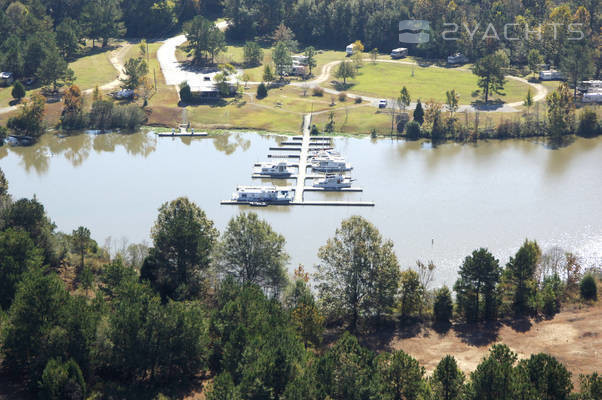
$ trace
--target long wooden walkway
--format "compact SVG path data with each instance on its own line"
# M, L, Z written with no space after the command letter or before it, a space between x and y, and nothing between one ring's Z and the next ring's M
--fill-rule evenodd
M305 188L305 184L307 167L307 161L309 153L310 134L310 129L312 117L311 114L307 114L304 116L303 127L303 137L301 147L301 151L299 160L298 177L297 175L294 203L302 203Z

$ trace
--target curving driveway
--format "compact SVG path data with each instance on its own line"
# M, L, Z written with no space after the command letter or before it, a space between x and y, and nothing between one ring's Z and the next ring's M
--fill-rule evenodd
M168 85L178 85L184 81L188 81L191 86L203 81L203 71L187 69L177 59L175 53L177 47L186 41L185 35L179 35L165 40L163 45L159 48L157 55L163 74ZM322 66L320 74L312 80L290 83L291 86L312 88L321 87L327 93L336 96L342 92L331 88L320 86L329 80L332 75L332 69L342 61L332 61ZM516 108L522 106L523 101L500 105L477 106L469 105L461 105L457 111L461 112L467 111L472 112L518 112ZM525 79L509 75L505 78L516 80L531 86L535 90L534 101L539 101L544 99L548 92L546 87L540 84L530 82ZM360 97L371 105L377 107L380 98L355 94L346 91L348 97L354 99ZM412 65L419 65L415 62L392 60L376 60L376 62L394 63ZM225 20L216 24L222 30L226 28L228 24ZM414 109L417 103L412 103L407 109ZM246 82L251 85L257 85L262 82ZM459 68L455 70L470 72L470 70ZM444 67L432 66L437 69ZM366 62L372 61L365 58Z

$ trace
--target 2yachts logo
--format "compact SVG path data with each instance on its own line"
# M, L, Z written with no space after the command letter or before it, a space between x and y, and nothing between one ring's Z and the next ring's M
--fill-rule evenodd
M545 36L547 40L558 40L560 35L570 41L576 41L584 39L585 35L579 28L584 24L578 23L567 24L566 28L563 24L557 23L542 24L533 29L528 24L522 25L515 23L504 24L502 29L497 28L491 23L481 25L479 22L470 27L466 22L461 25L454 23L443 23L443 29L441 33L441 39L448 41L458 41L462 35L462 30L464 30L471 40L477 39L484 40L498 40L515 41L523 39L526 40L543 40L543 33L548 32ZM431 35L427 31L431 31L430 22L425 20L404 20L399 22L399 41L402 43L415 44L426 43L430 41ZM501 36L498 32L502 32Z

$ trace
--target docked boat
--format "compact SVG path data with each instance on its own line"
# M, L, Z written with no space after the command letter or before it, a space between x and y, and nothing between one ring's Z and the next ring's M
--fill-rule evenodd
M262 203L269 204L289 204L293 198L293 191L289 189L281 189L271 185L269 186L238 186L232 197L232 201L244 204L263 205Z
M267 176L282 177L288 177L292 174L288 167L287 162L281 161L282 162L272 163L273 162L262 163L258 174Z
M340 153L333 150L310 150L308 154L311 159L315 158L334 157L341 157Z
M347 162L343 158L339 157L330 156L328 157L317 157L311 160L311 166L314 171L325 172L327 173L332 172L339 172L350 171L352 168L351 164Z
M320 188L327 190L337 190L346 188L350 188L353 180L351 178L343 176L342 174L327 174L325 177L317 180L313 183L313 187Z

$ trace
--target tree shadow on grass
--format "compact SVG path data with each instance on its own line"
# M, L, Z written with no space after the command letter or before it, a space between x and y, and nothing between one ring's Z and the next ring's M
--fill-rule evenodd
M339 81L333 80L331 83L335 90L340 91L345 91L350 89L354 87L355 85L355 83L349 82L344 83Z
M482 100L476 100L470 103L476 109L480 111L495 111L495 110L503 108L505 103L501 100L497 99L498 100L490 100L486 103Z
M463 323L454 325L453 328L459 338L465 343L475 346L486 346L497 340L499 331L502 325L499 321L493 321L484 323L476 324Z
M514 331L522 333L524 333L528 331L532 328L532 324L530 318L526 317L522 317L518 318L514 318L510 320L504 321L505 324L511 327Z

